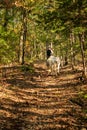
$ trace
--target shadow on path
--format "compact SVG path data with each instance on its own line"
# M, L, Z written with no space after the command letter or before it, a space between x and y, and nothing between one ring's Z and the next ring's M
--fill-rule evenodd
M35 69L35 73L33 74L29 74L28 72L24 73L20 73L12 76L8 78L4 81L6 85L2 87L0 87L0 130L82 130L82 127L83 128L87 129L86 118L83 117L85 117L85 113L83 111L83 101L81 100L77 100L80 101L80 104L73 99L77 99L79 92L86 89L86 83L84 83L84 84L79 81L77 77L80 72L74 72L74 73L69 70L61 70L60 76L59 74L58 77L52 76L48 76L47 73L46 69L43 64L39 65L39 67L36 63Z

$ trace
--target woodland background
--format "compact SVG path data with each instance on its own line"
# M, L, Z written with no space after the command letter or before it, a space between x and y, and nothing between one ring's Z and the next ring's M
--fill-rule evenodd
M87 49L87 1L85 0L54 0L37 0L39 1L33 0L0 0L0 64L5 65L12 63L18 63L22 64L30 62L37 59L45 59L46 57L46 47L50 44L52 43L55 55L59 55L62 58L63 64L71 63L72 69L74 69L74 65L80 64L78 63L81 62L83 67L83 75L86 75Z

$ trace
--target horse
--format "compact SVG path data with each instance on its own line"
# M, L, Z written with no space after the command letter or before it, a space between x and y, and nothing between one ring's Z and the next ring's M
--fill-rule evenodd
M58 57L56 57L52 55L53 56L50 56L47 60L47 67L51 73L52 75L56 75L59 74L60 70L60 58Z

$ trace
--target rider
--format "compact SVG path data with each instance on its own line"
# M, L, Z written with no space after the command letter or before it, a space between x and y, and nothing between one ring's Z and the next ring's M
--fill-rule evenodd
M53 50L52 50L51 46L48 46L47 53L47 59L53 54Z

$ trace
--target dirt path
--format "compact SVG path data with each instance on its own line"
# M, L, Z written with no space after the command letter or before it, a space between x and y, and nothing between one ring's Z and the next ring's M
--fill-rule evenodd
M39 64L35 64L35 73L31 76L28 72L24 74L22 73L18 73L9 77L4 80L1 84L3 83L3 88L1 85L0 88L0 130L87 130L87 114L85 113L85 109L87 110L86 102L82 100L79 95L80 95L84 92L82 91L87 91L87 83L83 83L79 80L78 76L80 75L80 72L72 72L69 68L65 68L61 70L60 74L57 77L53 76L48 76L47 74L46 67L44 63L37 63Z

